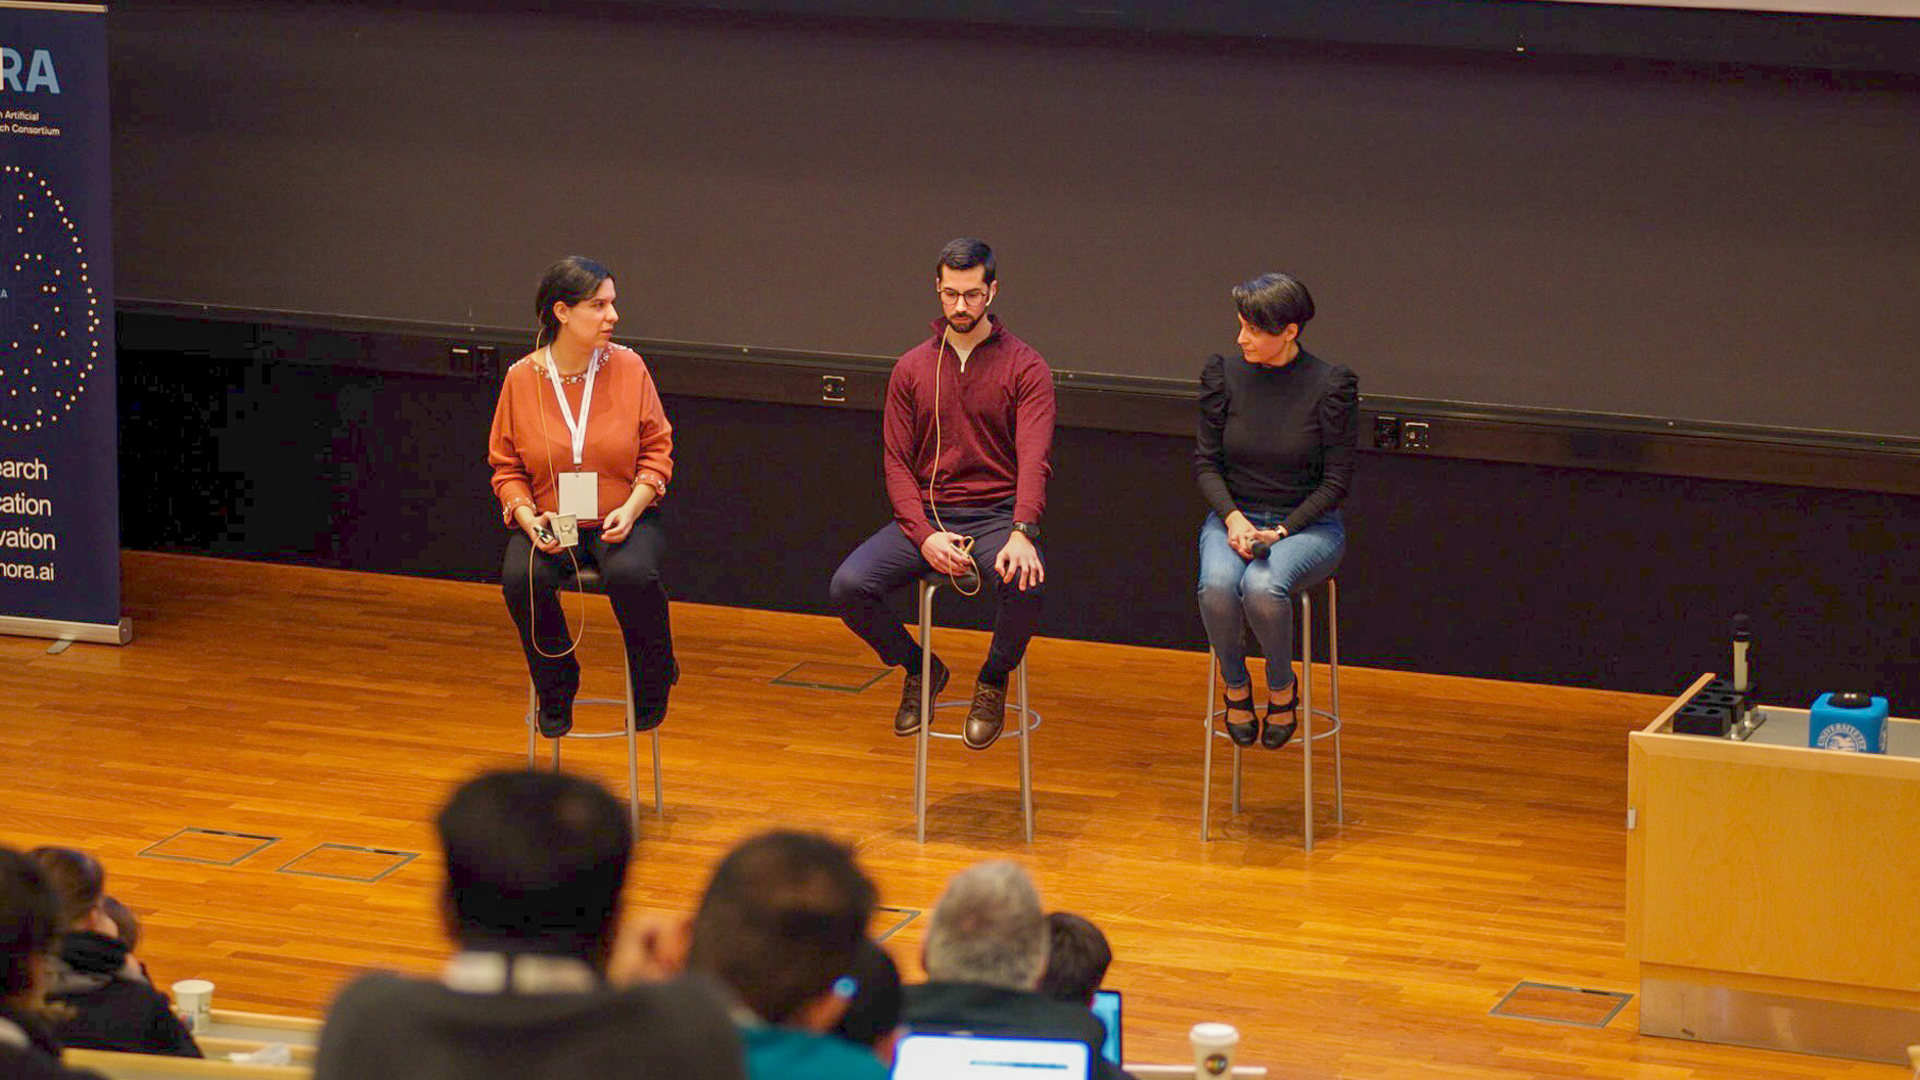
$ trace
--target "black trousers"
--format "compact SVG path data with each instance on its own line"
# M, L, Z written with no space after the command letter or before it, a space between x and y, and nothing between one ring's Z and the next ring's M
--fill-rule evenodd
M668 598L659 574L667 540L656 510L649 509L634 526L624 541L612 544L602 539L599 528L583 528L571 560L566 552L550 555L537 551L523 530L516 527L510 535L503 560L501 582L506 604L515 623L539 701L544 706L573 700L580 685L580 667L574 655L554 656L566 650L570 640L559 590L573 580L573 563L598 568L624 639L636 710L664 703L678 670L673 657Z

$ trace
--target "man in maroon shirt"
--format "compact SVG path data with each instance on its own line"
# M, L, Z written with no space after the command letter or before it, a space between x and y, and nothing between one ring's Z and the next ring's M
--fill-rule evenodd
M972 750L990 747L1003 729L1007 678L1020 661L1041 612L1045 569L1037 547L1056 411L1051 372L1043 358L986 312L998 291L992 250L979 239L950 241L938 255L936 284L944 315L932 324L932 337L900 357L891 375L884 412L884 473L895 518L852 552L834 574L830 596L843 619L887 664L904 667L907 675L895 721L896 735L911 736L920 730L921 648L886 605L888 594L931 570L952 576L965 592L969 573L992 583L996 605L994 633L964 726L963 741ZM936 656L932 662L932 695L938 695L949 673Z

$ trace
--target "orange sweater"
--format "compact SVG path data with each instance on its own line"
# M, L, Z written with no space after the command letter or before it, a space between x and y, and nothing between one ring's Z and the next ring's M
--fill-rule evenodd
M651 374L640 356L631 349L612 344L601 359L588 420L581 469L598 473L598 515L580 523L589 526L628 500L636 483L647 482L663 491L672 474L672 433ZM492 483L506 523L512 526L515 507L529 503L542 512L557 510L557 473L573 470L571 436L548 377L544 348L512 364L504 380L491 428L488 459L493 468ZM585 381L563 385L570 408L577 419Z

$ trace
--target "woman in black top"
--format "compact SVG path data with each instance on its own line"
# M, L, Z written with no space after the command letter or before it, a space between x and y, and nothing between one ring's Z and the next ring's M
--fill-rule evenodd
M1306 287L1288 275L1270 272L1232 289L1239 313L1239 358L1211 355L1202 371L1195 467L1200 490L1212 509L1200 531L1199 607L1224 683L1227 733L1237 745L1280 749L1298 729L1297 698L1292 667L1292 593L1319 583L1334 572L1345 550L1345 531L1338 508L1348 489L1356 460L1358 383L1352 370L1323 361L1302 348L1298 338L1315 311ZM1241 627L1250 626L1265 655L1268 696L1264 720L1255 713Z

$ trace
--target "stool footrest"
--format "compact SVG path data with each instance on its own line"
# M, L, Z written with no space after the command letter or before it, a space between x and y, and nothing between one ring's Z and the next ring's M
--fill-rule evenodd
M1332 737L1335 823L1345 822L1339 684L1339 655L1336 578L1330 576L1315 586L1295 593L1300 621L1300 674L1298 706L1305 727L1289 744L1302 748L1303 789L1302 794L1302 840L1306 851L1314 847L1314 745ZM1216 723L1226 712L1216 701L1215 685L1220 659L1209 648L1208 657L1206 732L1204 743L1201 824L1202 841L1210 840L1211 788L1214 738L1231 739ZM1313 593L1323 590L1326 607L1326 690L1331 695L1324 709L1317 702L1312 607L1318 602ZM1233 743L1232 806L1235 813L1241 811L1243 747Z
M1016 714L1009 731L1004 726L1000 738L1019 740L1019 784L1025 840L1030 844L1033 839L1033 816L1030 750L1032 743L1025 736L1040 725L1041 715L1031 708L1027 680L1027 665L1024 657L1013 673L1013 684L1008 688L1017 692L1017 704L1007 710ZM926 839L926 807L928 747L933 739L964 740L964 734L936 732L931 728L936 710L971 707L969 701L932 702L928 692L930 687L922 685L922 724L915 737L914 803L917 839L923 844ZM917 608L919 616L919 641L925 657L933 654L933 598L940 585L947 583L944 575L925 575L917 583Z

